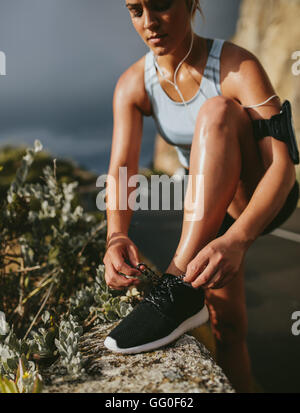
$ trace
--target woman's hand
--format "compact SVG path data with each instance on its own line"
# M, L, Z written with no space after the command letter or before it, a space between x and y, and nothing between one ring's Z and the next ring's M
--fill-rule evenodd
M125 260L135 267L139 264L139 259L137 247L135 245L124 233L114 233L109 239L106 252L103 261L105 265L105 279L108 286L114 289L120 290L131 285L137 285L140 281L136 279L129 279L119 273L119 272L125 274L126 276L137 277L141 275L140 271L133 268L126 264Z
M212 241L204 247L188 265L184 281L189 282L196 288L200 286L204 288L211 288L216 289L224 287L228 283L236 276L241 265L247 249L243 243L227 238L226 234Z

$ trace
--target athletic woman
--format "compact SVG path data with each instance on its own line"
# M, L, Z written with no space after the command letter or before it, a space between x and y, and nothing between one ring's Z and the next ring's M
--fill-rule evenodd
M180 161L189 173L188 193L196 202L196 209L204 208L201 219L189 219L190 211L184 211L181 237L176 251L166 271L166 279L149 298L146 305L136 309L120 323L121 327L108 337L105 344L110 350L131 353L148 350L167 343L195 324L195 311L197 311L197 324L206 321L203 304L197 310L191 303L201 301L200 292L205 292L205 301L216 340L218 362L238 391L251 391L251 370L246 342L247 324L244 284L244 261L247 250L257 237L271 231L284 222L295 209L298 198L298 187L293 164L286 143L269 136L258 140L254 133L253 121L257 119L269 119L280 112L281 104L263 67L253 54L231 42L220 39L207 39L194 33L192 23L197 9L201 11L199 0L125 0L133 26L150 51L122 74L116 85L113 104L114 114L113 140L109 172L117 184L116 194L113 185L107 187L107 200L118 202L119 168L126 166L128 177L137 174L144 116L153 116L160 134L177 149ZM107 208L107 250L104 258L106 283L113 289L122 289L139 283L140 271L135 268L139 263L138 249L128 236L132 211ZM193 182L198 174L204 179L201 189ZM171 316L177 313L176 321ZM134 277L127 278L119 273Z

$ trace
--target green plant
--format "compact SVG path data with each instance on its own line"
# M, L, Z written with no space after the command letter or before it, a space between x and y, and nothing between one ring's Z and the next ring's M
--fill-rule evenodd
M5 376L3 378L0 374L0 393L37 393L41 392L42 388L42 379L40 375L36 372L30 372L25 369L23 360L19 359L18 367L16 375L15 380L9 379Z
M40 141L35 141L34 149L27 149L13 179L4 196L0 200L0 310L0 392L32 392L40 390L44 372L57 361L64 368L68 379L77 379L84 371L84 364L77 346L84 331L96 324L116 320L127 315L142 296L135 288L124 292L112 290L106 285L102 260L105 252L106 222L102 213L85 213L76 196L77 182L68 182L57 177L55 159L52 167L46 164L37 183L28 183L27 179L35 158L42 149Z
M54 308L64 307L65 301L76 289L92 279L95 269L103 257L105 248L105 239L106 223L102 214L85 213L80 205L76 202L75 195L76 182L68 183L57 181L55 167L45 166L42 177L45 184L26 184L26 178L35 154L42 149L40 142L35 142L34 150L28 149L17 172L16 176L8 190L6 198L2 200L0 215L1 250L0 255L0 297L3 309L9 321L13 321L17 330L28 328L29 319L28 315L32 313L33 308L45 307L46 303Z

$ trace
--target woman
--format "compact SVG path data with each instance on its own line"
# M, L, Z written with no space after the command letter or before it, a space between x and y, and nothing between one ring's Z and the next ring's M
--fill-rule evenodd
M121 346L117 347L116 338L130 336L131 344L145 326L144 334L153 334L152 342L161 343L159 333L154 331L161 319L171 323L172 314L183 312L193 301L201 302L200 291L205 291L205 301L209 310L211 324L216 338L218 362L238 391L250 391L251 378L250 363L246 342L247 322L244 286L244 262L246 251L258 236L279 226L295 209L299 197L294 166L285 143L268 136L258 141L254 135L253 120L268 119L280 112L281 104L264 69L254 55L230 42L219 39L206 39L193 33L192 22L196 11L200 9L199 0L126 0L133 26L142 39L150 49L149 53L130 67L119 79L114 93L114 131L109 174L118 184L119 167L127 167L128 178L137 173L142 133L143 116L154 116L159 132L166 140L176 146L182 164L188 169L189 179L187 195L196 199L196 209L204 206L202 219L189 219L190 212L185 209L180 242L166 272L174 281L169 278L154 292L148 302L154 306L136 309L120 323L121 327L106 340L107 348L122 351ZM138 249L127 236L132 210L114 210L107 208L108 229L106 254L104 258L106 283L112 288L119 289L138 284L139 270L135 269L139 262ZM178 323L168 327L170 333L186 331L188 322L195 308L190 308ZM109 183L107 190L108 202L119 200ZM124 353L127 348L145 351L139 344L123 345ZM203 188L193 184L197 175L204 177ZM170 296L168 305L173 307L163 309L161 304ZM199 324L205 321L202 303L201 318L196 318ZM182 279L181 293L176 295L179 283ZM160 316L154 317L158 307ZM134 277L128 279L119 273ZM193 291L187 292L187 283Z

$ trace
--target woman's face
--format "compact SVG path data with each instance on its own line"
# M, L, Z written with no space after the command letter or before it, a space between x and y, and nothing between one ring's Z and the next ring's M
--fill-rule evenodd
M150 47L156 55L164 55L170 53L178 47L182 42L191 28L191 16L187 6L186 0L126 0L126 6L129 11L133 25L137 32L148 47Z

